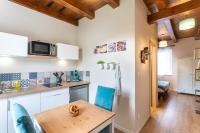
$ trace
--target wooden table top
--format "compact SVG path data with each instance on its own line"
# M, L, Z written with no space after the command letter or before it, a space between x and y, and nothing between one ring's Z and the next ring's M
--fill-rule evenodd
M42 127L45 131L47 133L86 133L90 132L102 124L106 121L110 119L115 116L115 113L108 111L96 106L84 101L80 100L79 101L73 102L67 105L61 106L57 108L44 112L35 115L38 122ZM68 110L69 105L76 105L79 107L80 111L79 115L76 117L72 117L69 112L69 108Z

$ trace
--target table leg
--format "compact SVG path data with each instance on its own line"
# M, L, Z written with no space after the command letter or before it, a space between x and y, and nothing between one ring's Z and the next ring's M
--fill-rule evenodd
M108 126L109 126L109 131L110 133L114 133L114 118L112 118L103 123L98 127L89 133L98 133L103 129Z
M114 119L111 124L111 127L112 133L114 133Z

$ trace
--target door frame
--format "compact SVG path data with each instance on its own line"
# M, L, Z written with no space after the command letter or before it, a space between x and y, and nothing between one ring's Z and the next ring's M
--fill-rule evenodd
M151 113L155 111L158 105L158 91L157 78L158 80L157 71L157 51L158 47L157 47L156 43L152 42L154 41L149 40L149 49L150 53L149 60L149 75L150 83L149 81L150 93L150 111Z

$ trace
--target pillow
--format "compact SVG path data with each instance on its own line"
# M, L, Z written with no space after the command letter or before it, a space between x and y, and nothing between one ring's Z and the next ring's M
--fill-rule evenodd
M15 132L20 133L36 133L33 123L28 113L24 107L21 105L16 103L11 106L12 119L14 124Z
M112 111L113 102L114 98L115 89L113 88L106 87L102 86L98 86L96 95L95 104L96 105L107 110Z
M24 116L20 117L17 121L17 125L16 126L20 133L36 133L34 126L30 117L28 116Z

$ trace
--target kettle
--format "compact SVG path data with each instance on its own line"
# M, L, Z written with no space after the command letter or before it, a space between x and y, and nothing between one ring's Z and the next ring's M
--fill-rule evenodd
M72 81L79 81L79 75L77 70L74 70L72 73Z

